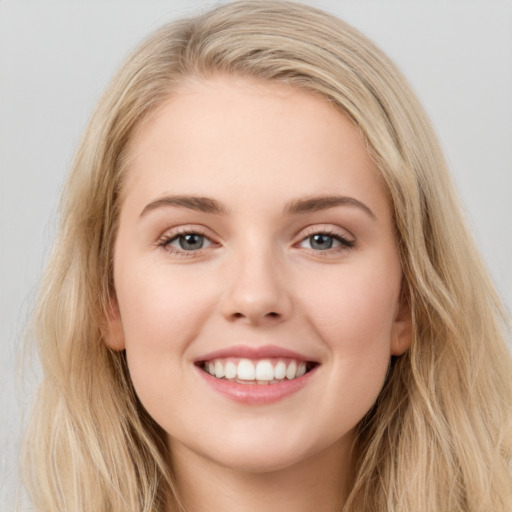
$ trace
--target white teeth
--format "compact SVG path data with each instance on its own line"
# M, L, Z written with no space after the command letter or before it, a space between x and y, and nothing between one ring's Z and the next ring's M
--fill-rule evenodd
M237 375L238 379L243 380L255 380L255 369L254 365L249 359L243 359L238 362Z
M287 359L276 359L275 360L269 359L264 359L257 361L246 359L235 360L227 359L218 359L205 362L203 369L211 375L219 379L223 378L234 381L253 381L258 384L263 385L277 383L285 379L291 380L303 376L307 371L307 364L303 361L299 362L295 360Z
M269 381L274 379L274 369L272 363L268 360L262 360L257 363L256 368L256 379L260 381L260 380L265 381Z
M279 361L275 367L274 370L274 378L278 380L281 380L285 378L286 374L286 366L284 362L283 361Z
M297 369L297 365L294 360L289 365L286 371L286 377L291 380L292 379L296 377Z
M214 370L215 368L215 376L216 378L220 378L224 377L225 373L224 371L224 367L220 361L217 361L216 360Z
M225 375L226 379L232 379L236 377L237 375L237 367L233 362L229 361L228 361L225 366Z

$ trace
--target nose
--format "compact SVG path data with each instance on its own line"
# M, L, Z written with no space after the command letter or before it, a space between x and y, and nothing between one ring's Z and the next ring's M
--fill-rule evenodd
M223 316L229 321L244 322L253 325L268 325L277 324L285 320L290 316L292 305L288 284L285 279L283 271L276 258L269 251L265 254L254 251L250 254L245 252L238 257L229 271L230 274L226 291L221 307Z

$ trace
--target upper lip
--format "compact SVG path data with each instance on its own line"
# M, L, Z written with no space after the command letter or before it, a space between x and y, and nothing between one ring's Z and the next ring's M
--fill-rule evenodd
M315 362L313 359L294 351L281 347L273 345L256 346L244 345L236 345L210 352L200 357L195 359L195 363L230 357L235 358L257 359L272 358L280 358L278 357L293 359L306 362Z

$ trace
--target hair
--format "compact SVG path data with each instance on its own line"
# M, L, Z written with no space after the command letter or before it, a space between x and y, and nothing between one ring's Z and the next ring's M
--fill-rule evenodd
M227 4L195 17L172 22L154 33L131 55L110 84L91 119L80 146L62 196L60 231L45 275L33 325L44 373L24 449L25 484L36 509L45 512L133 511L162 512L171 499L181 508L168 461L164 432L146 413L134 393L123 353L108 349L102 337L113 293L113 248L118 224L119 204L131 141L136 129L188 80L203 80L219 74L279 82L322 96L340 109L357 127L386 184L392 205L404 280L404 293L410 305L414 332L410 350L392 360L386 382L374 406L358 425L353 485L343 512L506 512L512 502L512 368L505 339L509 330L508 320L469 233L433 129L402 75L384 53L350 25L313 7L285 1L241 1Z

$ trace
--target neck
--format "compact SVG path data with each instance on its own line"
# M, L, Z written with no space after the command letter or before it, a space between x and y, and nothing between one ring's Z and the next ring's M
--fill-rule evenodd
M320 453L282 469L268 471L256 472L222 466L211 460L189 451L185 446L172 443L172 463L176 486L182 504L186 512L205 512L213 510L227 512L261 512L261 510L278 510L282 512L309 512L314 509L328 512L338 512L342 510L350 487L352 470L350 446L340 445L332 446Z

